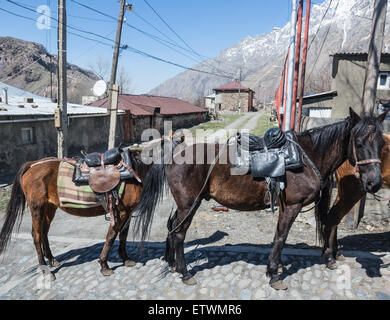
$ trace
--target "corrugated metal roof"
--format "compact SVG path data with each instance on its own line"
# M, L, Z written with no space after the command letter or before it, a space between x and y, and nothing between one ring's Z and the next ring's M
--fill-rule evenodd
M336 52L336 53L329 55L332 56L362 56L366 56L369 54L366 52ZM390 57L390 53L386 53L382 52L382 57Z
M144 95L136 95L120 94L118 101L118 109L123 110L129 110L131 114L138 116L141 115L153 115L156 108L160 107L160 114L166 115L170 115L192 113L198 113L207 112L207 110L203 108L198 107L190 103L176 98L168 97L164 97ZM108 104L107 102L108 98L105 98L91 103L90 106L94 106L103 107L107 108Z
M245 87L241 85L240 85L238 81L235 81L228 83L224 85L213 89L213 90L217 91L232 90L238 90L240 89L242 91L254 91L249 88Z
M50 98L41 97L25 91L2 83L0 83L0 89L6 86L8 93L8 104L6 105L4 100L3 93L0 92L3 101L0 104L0 116L18 116L41 115L54 115L55 110L59 104L51 102ZM92 108L88 106L78 105L80 104L67 103L67 112L69 115L98 114L105 114L107 109L96 107ZM24 98L28 98L33 98L33 103L28 103L24 102Z

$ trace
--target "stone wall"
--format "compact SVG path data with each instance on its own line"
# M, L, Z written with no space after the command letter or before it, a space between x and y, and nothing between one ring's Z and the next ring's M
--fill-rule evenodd
M0 123L0 175L8 175L16 172L23 162L37 160L46 157L57 157L57 133L55 128L53 119L49 118L47 120L33 121L29 121L29 119L19 120L20 122ZM82 149L88 153L97 151L101 152L107 149L109 129L109 116L96 116L94 117L80 117L70 118L68 130L68 156L74 156L79 155ZM24 144L22 140L22 128L32 128L33 143ZM116 141L116 145L123 141L122 115L118 119Z
M238 111L238 107L240 98L241 96L241 111L246 112L244 111L248 111L249 96L248 92L235 93L231 92L223 92L225 93L220 93L218 94L222 96L220 101L222 101L220 110Z

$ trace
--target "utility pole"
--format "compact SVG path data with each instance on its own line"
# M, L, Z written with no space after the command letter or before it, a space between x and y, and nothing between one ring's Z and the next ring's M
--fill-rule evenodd
M108 149L114 148L115 144L115 137L116 129L117 115L118 99L113 100L113 94L114 86L116 82L117 68L118 63L119 53L121 38L122 28L124 17L125 7L132 11L132 6L127 4L126 4L125 0L120 0L120 8L116 33L116 37L112 64L108 99L109 103L107 113L110 114L110 127L109 134Z
M310 15L311 5L311 0L307 0L306 10L305 25L304 41L302 62L301 75L300 87L299 98L298 111L296 125L296 131L299 132L300 130L301 118L303 102L304 89L305 81L305 75L307 59L308 40L309 34Z
M284 122L284 131L288 131L291 126L291 119L292 103L293 103L292 99L293 83L294 76L295 50L296 27L297 21L297 0L292 0L292 7L291 20L290 25L291 23L290 37L289 54L288 75L287 90L286 105L284 117L285 121Z
M378 78L381 56L383 46L383 42L387 8L387 0L375 0L374 8L371 31L368 53L363 95L362 102L362 110L364 114L371 114L374 112Z
M53 102L53 71L52 60L52 56L51 54L49 55L50 61L50 94L51 102Z
M302 25L303 7L303 0L299 0L298 15L298 22L296 40L295 64L294 75L293 90L292 101L291 124L290 130L294 130L295 129L296 121L296 104L298 88L298 82L300 62L301 42Z
M239 96L238 109L238 113L241 114L241 87L242 73L242 69L240 66L240 70L239 85Z
M58 158L64 158L67 154L67 132L68 134L67 125L68 127L67 118L67 73L66 68L67 64L66 51L66 0L58 0L58 77L59 81L58 86L58 107L56 111L55 122L55 125L57 129L57 137L58 153L57 151Z

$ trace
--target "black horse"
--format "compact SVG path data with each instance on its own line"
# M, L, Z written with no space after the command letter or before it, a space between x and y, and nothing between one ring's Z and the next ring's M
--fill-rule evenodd
M212 198L224 206L237 210L253 211L268 208L264 202L267 186L264 179L253 178L250 174L240 175L230 175L230 159L224 165L220 159L227 159L225 152L229 155L229 147L221 151L221 156L214 166L206 184L210 166L207 162L206 155L203 164L196 163L196 151L208 145L204 144L195 144L187 148L193 148L193 164L155 164L151 169L145 182L140 201L136 209L141 217L136 223L136 231L141 232L143 241L149 232L155 208L163 193L166 179L177 206L177 210L168 220L168 233L166 244L165 259L170 267L183 275L183 283L195 285L196 281L188 271L185 260L183 243L192 219L202 200ZM370 159L375 161L359 166L361 182L367 192L375 192L382 186L381 169L379 160L384 143L382 128L383 115L378 117L368 116L360 117L350 108L350 116L346 120L319 128L312 129L297 134L298 142L319 171L324 181L348 158L352 163ZM291 227L302 207L318 200L320 193L320 177L305 158L305 165L300 169L286 172L286 188L280 193L279 202L280 210L276 232L268 262L267 274L270 278L270 285L276 289L288 289L278 274L278 270L281 265L281 253ZM373 139L367 139L366 132L375 132ZM216 144L216 154L221 150ZM195 201L199 193L199 201Z

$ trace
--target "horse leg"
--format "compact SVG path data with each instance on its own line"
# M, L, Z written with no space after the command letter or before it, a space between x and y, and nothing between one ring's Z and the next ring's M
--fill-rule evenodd
M32 218L32 235L38 258L38 267L42 272L45 280L52 281L56 279L54 275L50 270L45 261L42 248L44 239L43 232L43 219L42 212L44 212L44 208L40 207L30 207Z
M119 236L120 244L119 242L118 253L119 257L123 260L125 266L127 267L131 267L135 266L136 263L129 258L127 254L126 247L126 242L130 224L129 223L120 231ZM123 217L124 223L126 223L127 219L130 219L129 214L126 214L124 218Z
M48 234L50 226L51 223L55 215L56 210L57 208L53 206L51 207L46 205L45 210L45 216L43 222L43 250L44 256L48 259L50 268L51 267L58 267L61 265L53 256L50 247L48 239Z
M269 283L271 287L277 290L286 290L287 286L283 283L278 274L278 268L281 261L281 253L286 240L290 229L298 214L302 207L302 204L296 204L291 206L287 206L280 212L276 231L273 244L273 247L268 259L267 272L267 276L271 278Z
M106 241L103 248L98 260L99 263L101 267L101 273L105 276L109 276L113 274L114 272L108 265L107 260L108 262L108 256L110 251L112 247L118 232L117 226L116 225L114 229L111 224L110 224L106 237Z
M337 233L338 228L336 225L336 228L334 238L334 243L333 247L334 253L334 258L338 261L345 261L345 257L340 253L338 244L338 240Z
M177 210L176 210L173 216L169 218L167 223L168 233L169 231L166 241L166 245L165 250L164 259L168 264L169 268L171 272L175 272L175 262L174 241L174 235L169 233L177 224Z
M174 250L176 263L175 262L176 268L176 272L181 273L183 276L182 280L184 284L191 285L196 285L196 279L192 275L187 269L184 252L184 242L186 233L191 223L193 217L196 211L200 205L200 202L196 205L191 214L176 232L172 233L174 246ZM178 225L183 221L188 213L189 209L188 207L186 210L177 209L177 217L176 221Z

